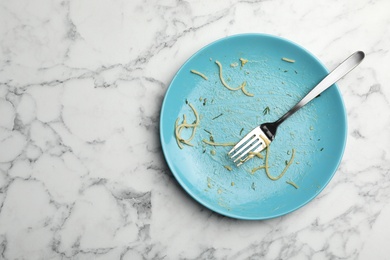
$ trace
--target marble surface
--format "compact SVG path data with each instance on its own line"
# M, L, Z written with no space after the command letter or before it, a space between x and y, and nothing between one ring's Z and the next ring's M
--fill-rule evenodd
M0 259L388 259L390 254L390 146L390 15L390 0L325 1L258 1L254 0L232 1L175 1L73 0L53 1L1 0L0 5ZM367 53L365 61L351 74L339 82L348 114L348 142L342 162L335 176L323 192L305 207L285 216L265 221L240 221L221 216L206 209L190 198L177 183L164 161L159 140L159 113L163 97L175 72L197 50L210 42L229 35L248 32L269 33L287 38L305 47L331 69L353 51L361 49Z

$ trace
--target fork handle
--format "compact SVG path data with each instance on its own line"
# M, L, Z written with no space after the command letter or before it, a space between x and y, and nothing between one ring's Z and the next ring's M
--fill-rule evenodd
M278 125L298 110L316 97L331 86L348 73L358 65L364 59L365 55L363 51L357 51L350 56L339 65L331 72L320 82L303 98L292 108L274 123Z

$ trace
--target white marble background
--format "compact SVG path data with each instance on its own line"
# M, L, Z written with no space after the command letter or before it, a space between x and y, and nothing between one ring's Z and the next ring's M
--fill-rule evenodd
M187 1L177 0L151 1L101 0L0 0L0 259L347 259L390 259L390 85L390 0L323 1L302 0ZM303 45L331 68L355 50L365 50L367 58L358 68L339 83L348 112L349 127L347 148L341 165L333 180L320 196L303 208L287 216L265 221L239 221L220 216L204 208L190 198L175 181L164 161L159 140L159 111L163 97L173 75L186 59L201 47L221 37L244 32L261 32L282 36Z

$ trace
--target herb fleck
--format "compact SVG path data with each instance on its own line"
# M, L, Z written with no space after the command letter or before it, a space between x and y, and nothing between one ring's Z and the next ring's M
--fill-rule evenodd
M263 111L263 115L269 114L270 112L270 108L267 106Z
M243 127L240 131L240 137L244 129Z
M253 181L251 187L253 190L256 190L256 185Z
M217 116L211 119L214 120L218 118L224 114L222 113Z
M205 129L203 129L204 131L211 135L213 134L209 131Z

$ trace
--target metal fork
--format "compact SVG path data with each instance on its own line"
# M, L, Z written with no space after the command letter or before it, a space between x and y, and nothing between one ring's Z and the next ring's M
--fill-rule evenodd
M274 140L278 126L294 113L331 86L357 66L364 59L365 55L363 51L357 51L340 64L321 81L303 98L292 108L275 122L264 123L254 129L250 132L228 152L228 154L238 166L255 156L253 155L260 152L264 149Z

